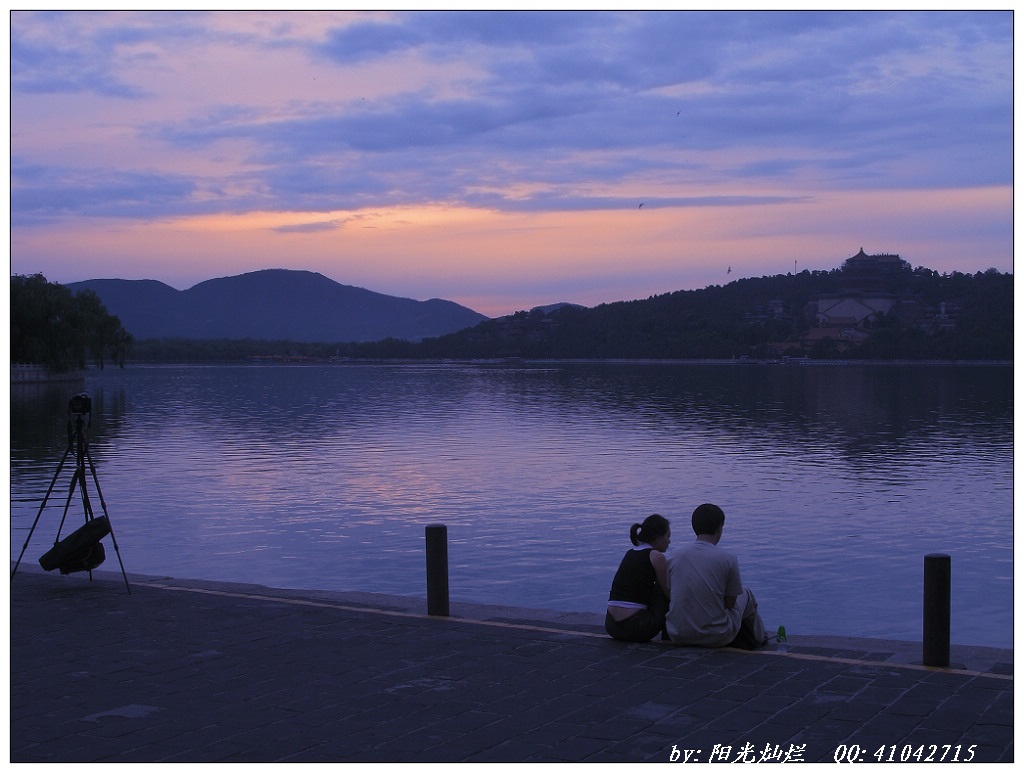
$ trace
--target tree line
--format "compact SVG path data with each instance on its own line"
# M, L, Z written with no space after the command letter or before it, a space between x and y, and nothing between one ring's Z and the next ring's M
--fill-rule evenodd
M97 295L90 290L75 294L60 284L48 281L41 273L29 276L15 275L11 277L11 362L41 365L55 372L84 368L90 358L100 368L109 360L123 366L133 339L122 326L118 318L109 314Z

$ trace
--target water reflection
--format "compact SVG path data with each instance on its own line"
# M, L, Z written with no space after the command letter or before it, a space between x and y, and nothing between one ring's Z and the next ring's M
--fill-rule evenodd
M141 367L88 374L95 407L92 450L128 570L299 587L423 594L423 525L439 521L449 524L452 598L563 609L600 610L630 523L656 511L672 518L677 541L686 537L689 512L699 501L718 501L728 513L726 542L741 555L746 581L758 590L768 622L784 623L791 631L920 638L921 557L930 551L954 554L954 640L1009 646L1012 563L1012 370L1008 368L825 368L689 365L567 365L520 368L349 365L345 366ZM12 544L16 552L65 445L66 395L12 400Z

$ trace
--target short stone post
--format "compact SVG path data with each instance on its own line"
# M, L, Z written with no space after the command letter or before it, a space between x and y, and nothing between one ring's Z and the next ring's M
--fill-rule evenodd
M948 667L950 662L951 557L945 554L927 554L924 559L923 643L923 662L925 666Z
M449 591L448 568L447 533L446 525L427 525L425 529L426 545L427 605L428 615L449 616Z

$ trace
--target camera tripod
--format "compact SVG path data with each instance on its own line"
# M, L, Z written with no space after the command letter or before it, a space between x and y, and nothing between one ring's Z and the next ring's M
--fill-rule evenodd
M91 399L85 392L71 397L67 425L68 445L46 493L12 572L12 580L18 568L42 514L69 457L75 452L75 468L53 548L38 560L46 572L56 568L63 574L88 570L91 579L93 570L105 560L105 551L100 540L109 533L118 560L128 593L132 593L109 518L89 448L88 432L91 427ZM79 489L84 510L85 524L61 541L60 534L64 527L76 487ZM103 514L97 517L94 512L87 488L86 463L92 476Z

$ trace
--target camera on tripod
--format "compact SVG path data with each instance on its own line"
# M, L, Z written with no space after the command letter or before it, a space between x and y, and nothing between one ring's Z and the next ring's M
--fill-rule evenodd
M68 403L69 414L67 424L68 444L40 506L12 573L13 578L39 521L69 457L74 455L75 465L62 516L53 547L39 559L40 566L47 572L58 568L62 575L85 571L90 572L105 561L105 549L100 540L109 535L113 544L129 594L131 590L113 531L89 448L89 433L91 425L92 401L88 393L82 392L71 397ZM62 540L61 535L76 489L80 494L84 512L84 524ZM90 473L103 513L99 517L95 514L87 488L87 469Z
M91 413L91 398L88 393L82 392L70 398L68 407L69 413L79 415Z

